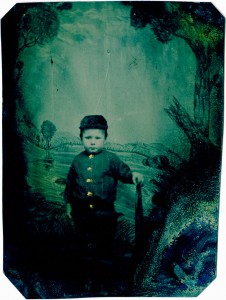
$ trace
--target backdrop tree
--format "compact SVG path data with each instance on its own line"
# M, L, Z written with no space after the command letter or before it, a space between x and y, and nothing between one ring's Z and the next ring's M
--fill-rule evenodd
M195 55L196 59L196 74L194 92L194 116L189 117L194 120L193 124L205 138L201 139L201 143L206 138L210 139L215 145L220 146L222 137L222 122L223 118L222 114L223 94L223 66L222 62L224 53L224 18L211 3L201 3L151 2L135 2L125 3L132 6L131 13L131 24L137 28L142 28L149 24L160 42L167 43L174 37L182 38L188 43ZM173 108L177 111L177 105ZM175 112L173 117L175 120Z
M57 129L56 128L56 127L51 121L47 120L43 122L41 126L41 132L44 138L45 142L46 143L45 148L48 154L51 147L51 145L50 143Z
M24 199L24 190L27 186L26 177L26 161L23 150L23 131L21 133L17 117L19 109L23 110L23 114L30 120L30 114L25 109L23 102L23 96L18 84L23 72L24 63L21 59L22 52L29 47L43 44L50 41L57 35L59 24L58 13L64 9L70 9L73 4L67 4L61 3L20 3L15 5L1 20L2 58L3 96L3 184L4 188L3 195L3 208L4 220L7 220L7 224L4 224L6 229L4 232L4 240L13 238L17 239L21 221L23 224L23 208L22 199ZM16 176L17 180L13 184L12 189L12 173ZM15 148L17 153L15 154Z

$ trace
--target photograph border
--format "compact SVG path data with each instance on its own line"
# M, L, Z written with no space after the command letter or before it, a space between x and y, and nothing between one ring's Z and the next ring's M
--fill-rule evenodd
M226 203L225 199L226 195L226 184L225 186L226 178L226 152L225 137L223 143L223 157L222 162L221 183L220 204L219 223L218 242L217 265L217 278L199 295L199 299L215 299L212 297L216 297L219 299L225 299L226 295L225 282L226 284L226 259L225 255L226 251ZM5 276L2 272L3 267L2 264L2 260L1 258L0 267L0 298L5 300L24 299L22 295L10 282ZM20 0L16 1L8 0L7 3L0 2L0 10L1 14L0 17L2 18L8 10L14 6L14 4L22 2L57 2L55 1L24 1ZM226 3L222 3L222 0L215 0L211 2L225 17L226 15ZM0 255L2 259L3 256L3 252L2 248L3 240L2 215L1 213L0 223L1 225L0 232L1 250ZM165 300L170 299L174 299L174 297L149 297L155 299L163 299ZM176 297L177 300L182 299L186 299L186 297ZM200 0L198 1L187 1L190 2L207 2ZM224 105L224 115L226 115L226 110ZM224 121L224 132L226 130ZM2 160L1 162L1 170L2 168ZM2 208L2 201L1 203L1 210ZM180 2L179 0L174 2ZM2 88L0 85L0 91ZM2 134L2 127L1 132ZM2 142L2 135L1 140ZM1 67L2 70L2 64ZM2 110L1 113L2 116Z

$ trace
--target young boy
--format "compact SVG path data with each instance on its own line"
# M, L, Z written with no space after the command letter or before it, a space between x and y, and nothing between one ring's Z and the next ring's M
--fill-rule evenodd
M124 183L139 185L143 185L143 175L136 172L132 172L128 165L121 161L117 155L104 149L105 143L108 135L107 131L108 127L107 122L103 116L99 115L90 115L84 117L80 124L80 135L82 143L84 147L84 151L75 156L68 174L65 192L65 198L67 205L67 214L69 218L73 218L76 228L78 243L83 256L89 258L95 258L96 261L111 261L113 254L113 245L117 219L120 214L116 213L114 205L118 180Z

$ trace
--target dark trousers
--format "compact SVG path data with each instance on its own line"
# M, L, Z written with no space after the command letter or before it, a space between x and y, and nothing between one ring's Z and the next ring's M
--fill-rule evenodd
M104 259L112 257L114 250L114 242L118 215L115 211L113 202L107 203L95 198L90 199L92 200L77 200L72 206L72 214L76 230L77 235L77 244L81 251L81 255L85 256L86 255L92 257L96 259Z
M89 278L98 284L103 283L109 284L113 279L115 271L114 272L115 264L114 252L115 244L115 235L116 231L118 214L115 212L113 204L100 206L95 203L90 209L90 204L82 203L82 205L75 206L72 213L76 231L76 243L78 251L78 257L80 261L82 271L81 273L84 278Z

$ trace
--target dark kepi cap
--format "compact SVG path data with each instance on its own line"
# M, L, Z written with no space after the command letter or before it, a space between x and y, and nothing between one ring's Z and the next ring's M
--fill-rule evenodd
M107 122L105 118L101 115L89 115L87 116L86 116L81 120L80 127L78 127L82 130L87 129L100 129L107 130L108 128Z

